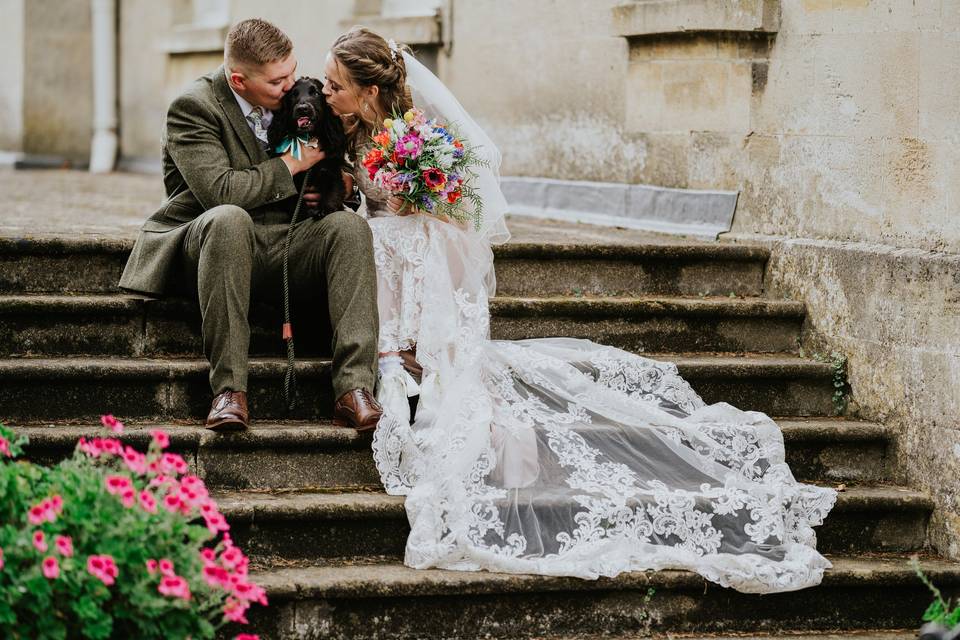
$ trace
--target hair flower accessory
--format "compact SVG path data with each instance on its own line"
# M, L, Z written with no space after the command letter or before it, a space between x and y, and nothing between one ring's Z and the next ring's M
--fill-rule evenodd
M400 53L399 47L396 41L392 38L388 40L388 45L392 54L392 56L395 60L399 60L401 54Z

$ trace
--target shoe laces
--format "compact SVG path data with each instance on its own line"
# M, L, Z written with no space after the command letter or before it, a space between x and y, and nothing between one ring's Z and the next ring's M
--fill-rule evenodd
M376 402L367 388L361 388L359 396L359 404L363 406L368 409L372 409L376 406Z

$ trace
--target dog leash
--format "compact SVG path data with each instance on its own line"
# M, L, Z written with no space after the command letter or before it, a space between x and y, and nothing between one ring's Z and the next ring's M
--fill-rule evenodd
M309 177L313 167L309 167L305 173L302 186L299 195L288 229L285 242L283 258L283 294L284 320L282 326L282 337L287 347L287 367L284 379L284 398L289 410L293 410L297 403L298 398L296 378L294 366L295 362L295 352L290 310L289 281L289 252L292 235L302 204L304 195L309 181Z

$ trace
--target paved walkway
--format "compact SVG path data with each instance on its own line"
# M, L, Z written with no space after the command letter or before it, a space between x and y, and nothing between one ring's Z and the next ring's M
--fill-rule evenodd
M96 175L81 171L63 170L23 170L1 169L0 174L0 237L31 237L76 236L122 238L134 237L142 222L158 208L164 197L161 176L119 173ZM674 244L679 241L702 244L698 241L619 228L517 217L511 217L507 221L515 242L625 244Z

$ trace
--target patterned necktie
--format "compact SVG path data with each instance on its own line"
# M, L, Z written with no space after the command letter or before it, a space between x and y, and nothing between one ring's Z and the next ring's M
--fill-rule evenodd
M268 142L267 133L266 129L263 128L263 119L264 113L262 107L256 105L246 117L249 122L253 125L253 130L256 138L261 142L261 146L266 146Z

